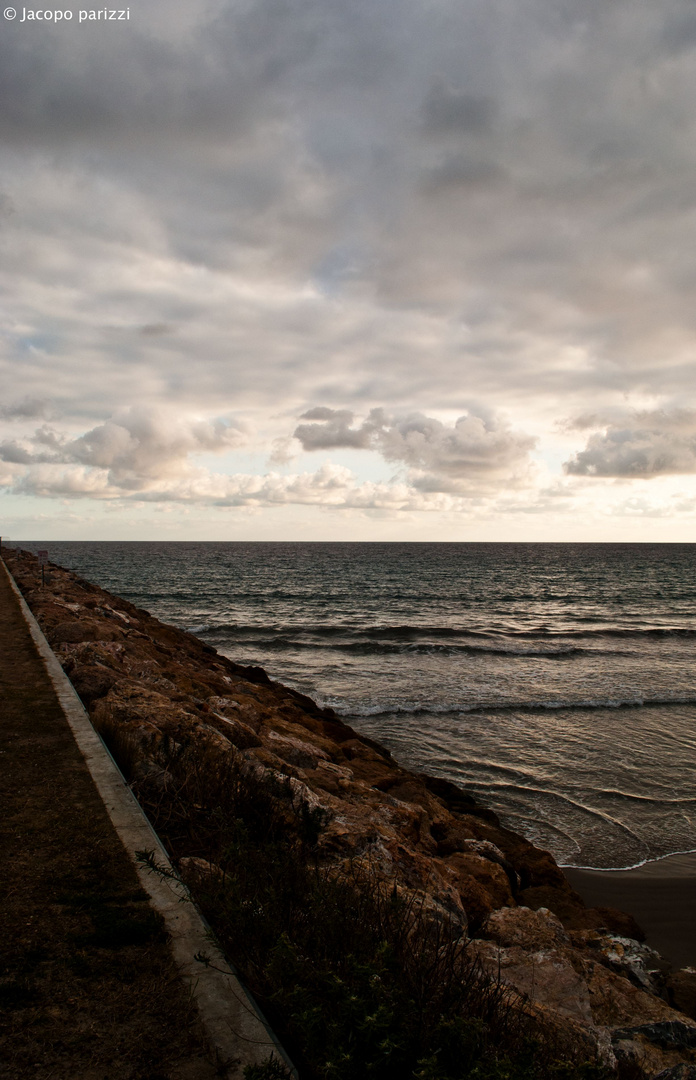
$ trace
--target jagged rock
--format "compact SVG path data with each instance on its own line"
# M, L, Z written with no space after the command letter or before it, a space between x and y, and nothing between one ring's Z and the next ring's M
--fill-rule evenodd
M105 625L92 620L86 620L63 622L52 628L49 637L50 644L75 643L87 641L111 641L123 639L123 634L121 630L110 625Z
M631 1066L647 1077L672 1073L676 1069L682 1069L682 1076L690 1077L690 1073L683 1070L693 1069L693 1062L684 1062L684 1055L693 1059L693 1051L696 1046L696 1028L692 1028L678 1021L667 1021L614 1030L612 1034L612 1044L617 1061L620 1065Z
M254 730L240 720L232 719L213 712L212 719L223 726L217 729L222 731L232 745L242 750L261 746L262 742Z
M547 907L559 917L567 930L595 929L609 931L641 942L645 937L643 931L632 916L611 908L587 908L581 898L572 888L568 882L562 884L538 885L526 888L517 895L518 902L535 910L541 907Z
M508 877L504 869L498 864L483 856L467 852L461 852L449 856L446 862L460 876L465 879L471 877L484 889L490 899L488 911L503 907L511 907L515 905Z
M575 963L583 973L589 989L593 1016L596 1024L612 1028L625 1028L637 1024L660 1023L664 1021L684 1021L684 1017L669 1006L661 999L647 991L637 987L622 975L608 969L604 964L579 953L575 952L573 958Z
M696 971L692 968L684 968L670 974L666 980L666 992L671 1005L696 1021Z
M84 704L88 705L107 694L114 684L114 678L107 668L100 666L76 666L70 674L71 681Z
M659 1073L653 1080L696 1080L696 1066L684 1063L681 1063Z
M547 909L532 910L524 907L509 908L505 907L492 913L484 925L484 935L503 947L520 946L535 952L545 949L552 949L569 944L569 938L559 919Z
M272 730L267 732L267 738L274 753L286 761L301 768L312 769L319 767L335 769L343 776L343 771L337 766L330 764L328 753L305 740L290 736ZM353 776L348 770L349 778Z
M478 933L481 926L495 908L495 901L484 885L473 876L461 873L457 878L457 887L460 900L463 907L467 914L471 933Z
M651 1043L663 1049L683 1049L696 1050L696 1027L685 1023L680 1020L667 1020L616 1030L613 1034L614 1041L626 1038L631 1038L639 1035Z
M635 985L660 995L664 979L663 974L666 964L655 950L636 940L604 933L595 930L571 932L571 940L574 945L592 952L610 969L629 978Z
M470 947L486 971L494 978L499 978L529 999L532 1004L540 1005L561 1016L567 1017L586 1025L593 1025L593 1019L589 990L585 981L562 952L555 949L545 949L530 951L520 946L502 947L491 941L474 941Z

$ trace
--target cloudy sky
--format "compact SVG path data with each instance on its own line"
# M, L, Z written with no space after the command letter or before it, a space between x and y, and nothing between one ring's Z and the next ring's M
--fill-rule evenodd
M127 20L64 20L0 19L0 325L0 533L19 539L693 540L696 508L696 9L692 0L230 0L132 0Z

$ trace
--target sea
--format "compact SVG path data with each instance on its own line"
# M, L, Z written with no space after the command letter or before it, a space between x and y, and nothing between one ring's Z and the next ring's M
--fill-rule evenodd
M696 544L157 542L42 542L16 544L32 550L47 548L50 559L198 636L238 663L260 665L274 678L335 709L352 726L388 747L404 766L453 780L499 814L505 824L551 852L562 865L608 869L630 868L674 853L696 851Z

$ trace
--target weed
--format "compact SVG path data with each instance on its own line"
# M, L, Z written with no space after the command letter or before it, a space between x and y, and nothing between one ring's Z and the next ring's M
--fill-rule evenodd
M271 1055L266 1062L260 1065L249 1065L244 1068L243 1073L245 1080L290 1080L291 1076L290 1070L276 1057Z
M130 782L134 779L136 767L142 756L142 751L136 738L115 721L104 717L95 727L126 780Z

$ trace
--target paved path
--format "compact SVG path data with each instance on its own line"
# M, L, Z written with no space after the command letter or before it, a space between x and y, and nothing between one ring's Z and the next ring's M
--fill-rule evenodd
M211 1080L217 1074L205 1055L205 1042L187 992L170 955L161 918L151 908L78 749L4 570L0 568L0 1078L43 1080Z

